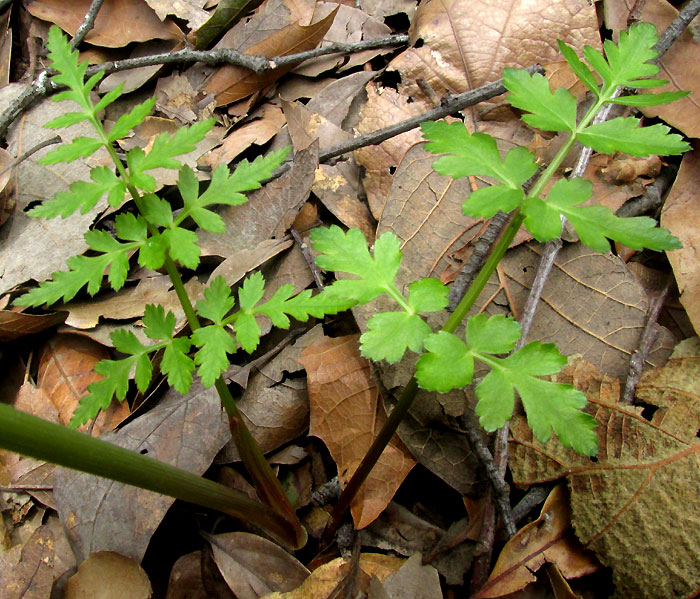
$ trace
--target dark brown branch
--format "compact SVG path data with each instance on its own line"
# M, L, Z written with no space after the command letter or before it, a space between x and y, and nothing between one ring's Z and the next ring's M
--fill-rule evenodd
M660 36L655 48L659 54L657 58L651 62L659 62L663 55L667 52L678 37L683 33L690 23L700 12L700 0L689 0L680 11L678 15L664 31Z
M12 169L38 151L44 148L61 142L62 140L60 136L57 135L53 137L43 141L37 144L16 158L0 171L0 176Z
M74 35L70 45L71 50L75 50L84 39L85 37L94 26L95 20L104 0L93 0L91 5L83 21Z

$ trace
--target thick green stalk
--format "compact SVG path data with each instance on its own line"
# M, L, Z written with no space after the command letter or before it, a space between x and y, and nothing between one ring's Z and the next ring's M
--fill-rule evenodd
M300 548L306 543L307 535L280 483L249 430L223 378L219 377L215 384L222 405L227 412L231 434L240 456L248 471L263 502L287 519L295 534L294 548ZM191 330L195 331L201 327L197 314L188 296L181 276L173 260L166 251L164 265L186 317ZM132 184L128 173L109 142L101 123L96 119L90 119L101 138L120 176L125 182L138 210L142 215L141 197L137 188ZM157 235L159 230L147 220L150 235Z
M3 447L11 451L121 482L221 511L239 519L250 522L273 535L285 545L294 548L298 546L298 534L293 525L278 512L227 487L170 465L68 428L49 422L0 403L0 439Z

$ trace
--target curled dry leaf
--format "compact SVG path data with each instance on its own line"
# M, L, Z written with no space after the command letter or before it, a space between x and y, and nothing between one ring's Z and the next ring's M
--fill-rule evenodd
M12 311L13 310L0 310L0 341L4 342L11 341L26 335L37 333L62 323L67 318L67 313L62 311L38 315Z
M369 362L360 355L357 335L335 338L323 337L305 349L300 360L307 372L309 392L310 418L310 434L322 439L336 462L341 485L345 486L358 466L386 418L378 398L378 390L372 376ZM415 463L396 435L384 451L350 506L356 528L360 529L370 524L385 508Z
M143 42L153 39L169 39L178 40L183 38L183 34L174 22L169 19L162 21L155 12L142 0L105 0L98 14L93 28L88 33L84 40L94 45L115 48L122 47L133 42ZM54 23L70 35L75 35L91 5L91 0L72 0L68 2L61 0L33 0L26 8L35 17Z
M637 597L642 599L671 599L691 596L700 587L700 574L697 572L697 547L700 546L700 518L695 507L700 493L700 447L695 436L700 425L700 414L697 409L697 386L698 345L680 347L678 361L645 376L648 391L644 396L645 403L660 406L651 422L642 417L642 408L619 404L620 384L617 379L601 375L581 357L572 360L553 380L572 384L586 394L589 403L585 410L596 419L600 448L596 461L564 449L555 438L544 444L534 439L523 417L512 420L511 467L515 484L529 485L566 476L570 487L572 522L577 536L586 548L593 550L604 565L611 567L617 597ZM654 393L652 378L663 382Z
M523 589L526 585L536 580L535 572L546 563L555 564L565 578L576 578L597 570L599 566L593 555L584 549L574 536L570 520L570 509L565 486L560 484L553 489L545 502L538 519L528 524L518 531L505 545L489 578L477 595L478 599L492 599Z
M681 294L680 299L695 329L696 333L700 333L700 271L698 267L700 260L700 199L697 183L700 172L700 150L696 147L692 152L686 153L681 164L680 170L666 200L661 217L661 226L669 229L683 244L683 248L666 253L673 270L676 281Z

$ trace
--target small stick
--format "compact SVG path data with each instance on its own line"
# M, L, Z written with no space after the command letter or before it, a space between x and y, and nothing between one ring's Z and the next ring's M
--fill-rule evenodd
M312 274L315 282L319 290L324 289L324 283L320 271L316 265L307 243L302 239L298 231L294 227L290 227L290 232L296 243L297 243Z
M16 158L0 171L0 176L12 169L38 151L44 148L61 142L62 140L60 136L57 135L42 142L41 142L28 150L18 157Z
M624 390L620 399L620 403L629 405L633 403L636 387L640 379L644 364L658 335L658 331L655 326L661 310L668 295L670 287L670 277L660 294L653 297L650 301L647 311L645 323L638 347L631 355L629 368Z
M94 26L95 20L104 0L93 0L89 8L83 21L77 30L70 44L71 50L75 50L89 32Z

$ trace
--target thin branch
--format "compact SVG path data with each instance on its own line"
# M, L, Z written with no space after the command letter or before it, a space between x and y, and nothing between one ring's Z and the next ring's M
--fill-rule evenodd
M57 135L53 137L43 141L37 144L12 161L0 171L0 176L12 169L38 151L44 148L62 142L61 136Z
M638 347L631 355L629 368L624 390L621 397L620 403L629 405L633 403L636 387L640 379L644 364L649 354L658 334L658 330L655 326L664 303L669 291L671 279L669 278L660 294L655 296L651 299L647 310L645 323Z
M689 0L680 11L678 15L664 31L660 36L655 48L659 54L657 58L650 62L659 62L662 56L667 52L678 37L683 33L690 23L700 12L700 0Z
M70 44L71 50L75 50L84 39L87 34L94 26L95 20L104 0L93 0L91 5L83 21L77 30Z

